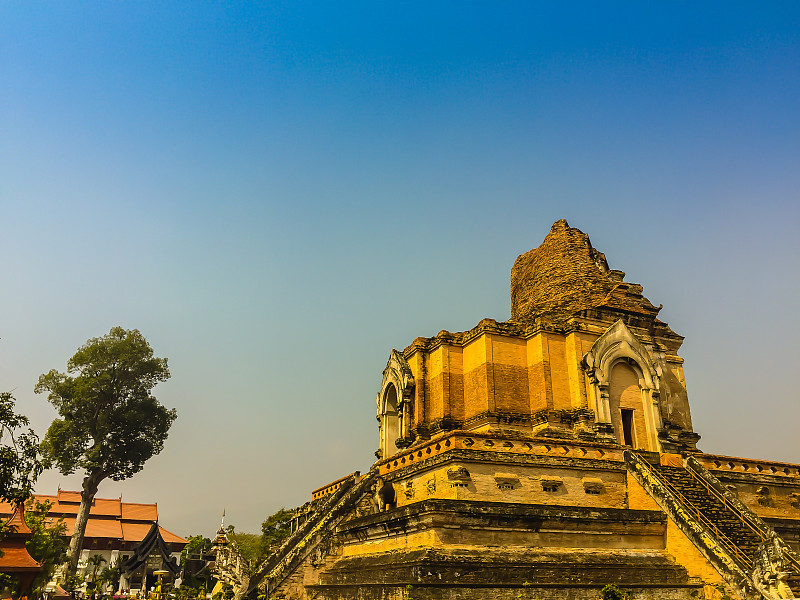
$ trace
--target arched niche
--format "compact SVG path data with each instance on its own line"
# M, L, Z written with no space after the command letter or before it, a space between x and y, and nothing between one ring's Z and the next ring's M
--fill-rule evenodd
M377 397L377 418L379 425L379 448L376 454L379 459L389 458L400 449L410 444L408 434L413 418L413 406L412 401L415 383L410 367L402 354L393 349L383 373L383 377Z
M592 347L583 357L581 365L588 377L590 397L594 405L596 428L601 437L638 448L654 451L661 451L658 433L662 426L659 403L661 371L648 350L628 328L622 320L618 320L596 340Z

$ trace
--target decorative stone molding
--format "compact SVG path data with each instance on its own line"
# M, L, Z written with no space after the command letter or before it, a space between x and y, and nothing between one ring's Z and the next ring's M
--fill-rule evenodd
M540 479L543 491L548 492L556 492L563 484L563 480L561 477L553 476L542 476Z
M773 505L772 499L771 497L769 488L765 486L759 486L756 491L757 495L757 501L759 505L765 507L769 507Z
M520 481L517 475L511 474L498 473L494 475L495 482L499 490L511 490L515 488L520 486Z
M591 477L582 477L582 483L586 494L592 494L597 495L601 494L605 491L605 487L604 483L601 478Z
M469 471L464 466L457 466L447 470L447 475L451 488L463 487L467 487L471 479Z
M402 354L396 350L392 349L386 366L383 371L383 376L377 402L378 402L378 414L380 417L384 397L384 393L390 384L394 384L398 394L398 409L402 414L404 407L409 410L413 410L411 403L413 396L415 385L414 376L408 363Z

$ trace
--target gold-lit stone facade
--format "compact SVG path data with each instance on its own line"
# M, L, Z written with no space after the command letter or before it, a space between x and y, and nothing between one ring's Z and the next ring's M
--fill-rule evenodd
M800 588L800 469L798 465L701 453L692 424L680 350L683 339L656 317L660 311L642 295L642 287L624 281L624 272L612 270L584 233L559 220L539 247L519 257L511 271L512 320L501 323L487 318L468 331L418 338L402 351L391 350L377 396L378 459L366 475L353 474L314 491L312 501L297 512L292 538L257 571L241 592L294 599L435 600L595 600L607 583L625 589L632 600L722 599L724 595L741 600L793 598Z
M504 426L522 434L620 443L651 451L693 450L699 437L693 433L681 358L677 354L683 339L657 318L659 310L643 297L641 286L623 282L624 272L609 270L604 256L592 247L586 235L559 220L541 246L519 257L512 272L512 321L499 323L486 318L470 331L458 333L443 331L432 338L418 338L401 353L392 353L378 397L378 417L382 431L379 457L387 458L403 448L446 430L488 431ZM578 286L583 271L592 285Z

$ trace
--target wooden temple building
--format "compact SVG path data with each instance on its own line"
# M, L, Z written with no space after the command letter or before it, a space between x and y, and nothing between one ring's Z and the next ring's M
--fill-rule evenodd
M156 503L123 502L121 498L95 498L91 507L78 566L79 573L87 573L89 556L99 554L104 558L106 566L118 565L124 567L120 587L126 591L151 587L157 579L152 572L165 569L177 576L176 566L187 540L158 525L158 508ZM65 537L71 537L80 504L80 492L59 489L56 495L35 494L28 503L50 503L47 520L54 523L62 518L66 526ZM9 518L15 514L14 507L7 503L0 502L0 519ZM146 548L146 557L142 558Z

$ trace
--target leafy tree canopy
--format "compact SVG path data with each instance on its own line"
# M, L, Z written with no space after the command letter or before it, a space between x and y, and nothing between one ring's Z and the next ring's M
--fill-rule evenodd
M121 576L121 570L117 563L115 566L105 566L98 577L98 582L104 587L112 591L117 590Z
M80 468L117 480L123 480L140 471L147 460L162 450L169 428L176 417L176 411L165 408L151 394L152 387L170 377L166 359L154 357L152 348L139 331L114 327L106 336L91 339L74 354L67 364L67 374L52 370L40 377L35 389L37 393L48 392L48 399L62 417L53 421L42 444L43 453L49 464L56 466L62 474L70 474Z
M229 530L228 536L230 543L234 544L243 558L252 566L261 561L263 557L263 549L260 536L256 534L244 533L237 533Z
M601 600L628 600L628 594L622 590L614 584L608 584L602 588L601 593Z
M282 508L268 517L262 524L262 542L267 555L278 546L289 536L290 532L291 520L293 515L293 511Z
M0 498L14 504L26 501L31 495L33 486L43 467L38 455L39 439L31 429L22 430L30 424L26 417L14 412L14 399L10 392L2 392L0 396Z
M180 564L182 568L185 565L187 558L201 557L211 548L211 539L199 534L190 536L187 539L187 544L183 549L181 553Z

